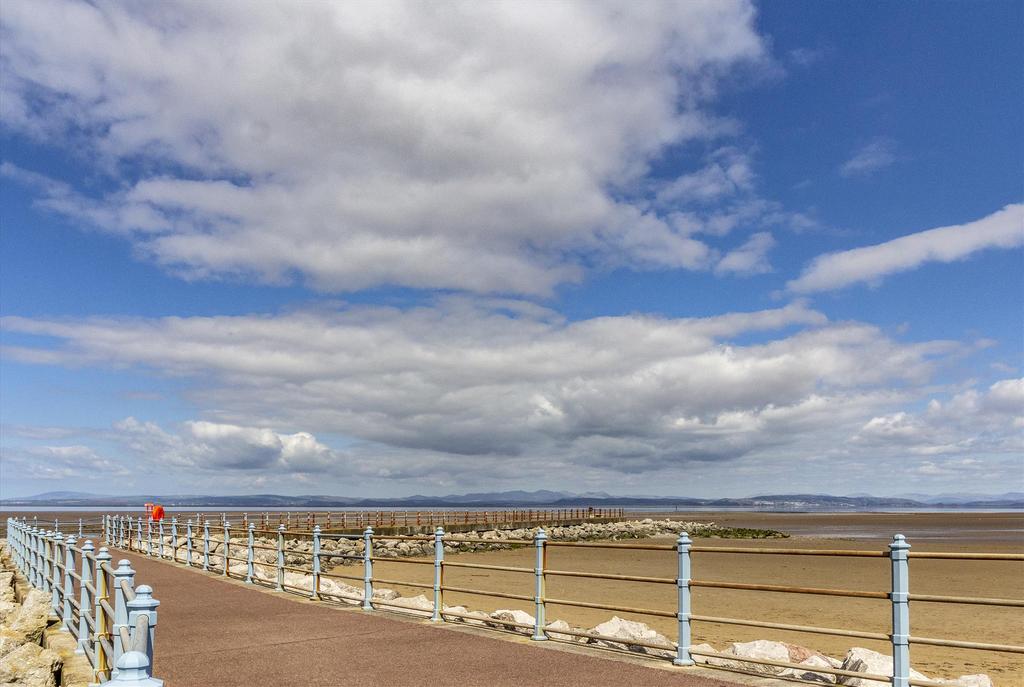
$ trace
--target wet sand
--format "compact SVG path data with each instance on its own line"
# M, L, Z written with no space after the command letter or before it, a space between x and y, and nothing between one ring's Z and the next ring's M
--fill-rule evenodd
M665 516L730 526L779 529L792 535L782 540L695 540L701 546L886 550L893 533L904 533L915 551L992 552L1024 553L1024 513L670 513ZM870 558L694 553L693 579L879 591L889 590L890 568L886 558ZM887 601L809 595L697 588L693 592L694 614L878 632L890 631L890 607ZM911 593L1024 599L1024 562L911 559ZM1019 609L913 602L910 609L913 636L1020 645L1024 636L1024 613ZM675 578L677 561L674 551L550 547L546 566L550 569ZM912 666L931 677L940 678L980 672L990 674L997 686L1024 684L1024 655L911 645ZM547 591L549 597L675 612L675 586L671 585L550 576ZM446 585L527 595L533 595L533 548L449 555L447 560L529 568L529 573L446 568ZM889 653L888 643L765 629L694 623L694 643L709 642L721 651L731 642L770 639L795 643L841 658L850 646L862 646ZM646 623L674 641L677 623L672 619L550 604L547 611L549 622L558 619L589 628L616 615ZM444 603L482 610L517 608L533 613L533 603L460 593L446 593ZM433 567L380 561L375 567L376 577L430 583ZM419 588L382 585L395 588L404 595L431 594ZM91 514L62 513L61 520L76 520ZM672 539L622 542L672 544Z

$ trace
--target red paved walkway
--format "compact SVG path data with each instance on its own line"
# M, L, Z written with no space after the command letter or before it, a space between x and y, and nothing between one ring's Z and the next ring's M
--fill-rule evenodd
M391 618L386 615L305 602L293 596L264 592L210 575L114 550L115 559L128 558L137 572L136 584L151 584L160 603L156 638L155 675L165 680L168 687L227 687L343 685L349 687L431 686L435 685L571 687L733 687L729 683L685 673L685 669L661 669L502 639Z

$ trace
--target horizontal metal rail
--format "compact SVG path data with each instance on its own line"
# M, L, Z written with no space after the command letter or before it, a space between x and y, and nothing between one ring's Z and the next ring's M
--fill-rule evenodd
M888 600L890 595L886 592L882 592L859 590L851 590L773 585L736 583L702 580L690 580L689 585L693 587L719 588L726 589L788 593L793 593L861 598L881 599Z
M842 550L771 548L745 547L723 547L693 546L690 552L699 553L750 554L783 555L835 556L848 557L876 557L889 558L889 552L885 551L857 550Z
M909 551L908 556L913 558L936 559L975 560L1002 561L1024 561L1024 554L1004 553L969 553L945 552Z
M378 582L386 584L389 584L405 586L427 589L433 589L433 585L429 584L414 582L396 580L374 577L370 580L375 583Z
M1011 599L936 595L914 594L908 594L908 600L915 601L941 603L985 605L1011 607L1024 607L1024 599Z
M676 547L672 545L634 544L588 542L548 541L545 546L554 547L573 547L590 548L613 549L650 550L665 551L675 551Z
M322 572L320 574L321 577L335 578L359 581L364 581L364 576L346 575L334 573Z
M387 562L394 563L413 564L428 565L433 566L434 562L433 560L427 560L406 558L390 557L380 557L374 556L369 559L373 562Z
M691 647L689 652L693 655L728 660L732 662L756 664L795 669L805 672L824 673L846 677L852 677L881 682L891 682L893 677L856 671L843 670L838 668L810 666L795 663L763 659L750 658L699 649ZM706 667L719 668L732 668L732 666L724 666L708 663Z
M550 637L555 634L562 635L566 635L601 640L628 646L634 645L674 652L676 651L676 646L636 639L628 639L572 630L556 629L545 627L543 629L546 635Z
M634 613L661 617L676 618L677 614L672 612L654 609L637 608L629 607L598 604L573 600L551 598L545 597L542 601L549 604L580 607L614 611L626 613Z
M453 543L487 544L491 545L500 544L510 544L531 545L535 543L534 540L504 539L486 539L459 537L451 537L445 536L444 543L454 542ZM549 546L553 542L548 542Z
M520 595L501 592L485 591L467 588L443 585L439 588L443 591L447 591L482 596L489 596L534 602L534 596Z
M1024 654L1024 646L996 644L988 643L959 641L946 639L929 638L910 636L907 640L912 644L918 644L945 647L989 651L1007 653L1013 653Z
M691 615L691 620L711 623L735 625L794 631L799 632L815 633L884 641L891 641L891 634L877 633L811 626L777 623L701 615Z
M441 615L446 616L457 617L490 625L496 624L505 626L532 630L535 626L532 624L527 624L511 621L507 621L491 618L490 616L480 617L456 612L448 610L442 610Z
M534 574L535 570L532 568L526 568L510 566L491 565L481 564L472 564L445 560L441 562L443 567L492 570L510 572L520 572Z
M561 576L585 578L603 579L623 581L630 581L647 583L666 584L677 585L677 578L671 578L650 577L587 572L555 570L545 569L544 574L550 576ZM530 573L534 570L528 570Z

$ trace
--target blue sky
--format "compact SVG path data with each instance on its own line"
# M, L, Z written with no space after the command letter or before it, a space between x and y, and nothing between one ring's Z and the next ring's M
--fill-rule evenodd
M0 236L3 357L0 361L0 496L55 490L398 495L515 487L712 496L778 492L1000 492L1024 487L1024 343L1024 138L1024 11L1019 3L716 3L431 5L396 3L376 7L264 4L126 6L55 2L9 2L0 21Z

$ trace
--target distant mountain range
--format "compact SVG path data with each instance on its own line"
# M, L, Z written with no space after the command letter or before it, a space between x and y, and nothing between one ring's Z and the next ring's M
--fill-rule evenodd
M756 510L821 510L834 511L883 509L950 508L999 508L1024 509L1024 492L1012 492L996 495L966 493L937 495L909 494L891 497L878 497L862 494L847 496L811 494L762 495L745 498L727 498L709 499L684 497L616 496L601 492L576 493L544 490L532 491L516 490L435 496L416 495L398 498L368 498L316 495L291 496L271 494L237 495L171 495L143 494L116 496L80 492L54 491L28 497L0 500L0 506L7 508L22 506L72 507L135 506L148 501L179 507L322 508L405 508L458 507L476 508L551 507L599 507L736 508Z

